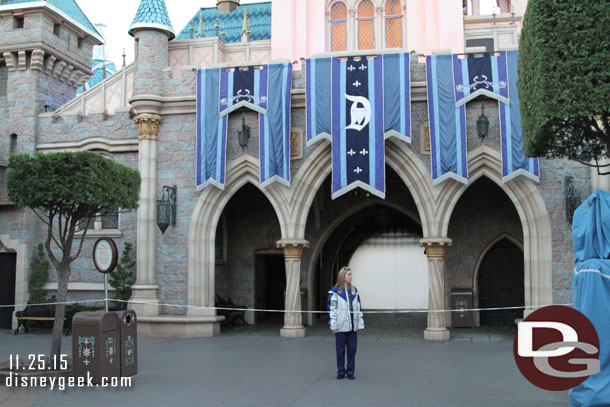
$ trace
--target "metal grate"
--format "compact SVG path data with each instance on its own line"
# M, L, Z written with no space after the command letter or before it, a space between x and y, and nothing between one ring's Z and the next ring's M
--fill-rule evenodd
M402 17L394 17L390 18L386 18L386 48L402 48Z

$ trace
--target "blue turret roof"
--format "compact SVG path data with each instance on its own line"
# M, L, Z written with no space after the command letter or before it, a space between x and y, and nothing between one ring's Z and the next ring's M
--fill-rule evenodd
M84 87L82 86L77 89L77 94L79 94L86 90L90 89L104 80L104 77L107 78L111 76L117 72L115 64L107 60L105 61L98 59L92 59L92 66L93 74L90 78L86 83ZM106 73L104 76L104 69L105 68Z
M234 42L239 42L241 39L243 24L244 10L248 10L248 22L251 33L250 37L250 41L265 40L271 39L271 2L263 2L259 3L253 3L240 6L230 13L222 14L215 7L211 8L201 8L176 37L176 39L190 39L191 32L190 29L192 23L194 30L194 36L196 37L199 30L199 21L201 16L203 19L204 37L215 37L215 30L216 20L218 17L219 33L226 32L225 42L229 43Z
M133 30L140 28L150 28L162 30L168 34L170 40L174 38L175 34L167 12L164 0L141 0L137 13L128 31L133 37Z
M85 28L101 38L101 36L77 4L75 0L46 0L47 3L62 12ZM22 6L27 8L27 3L40 3L40 0L0 0L0 6L5 6L14 5L16 8Z

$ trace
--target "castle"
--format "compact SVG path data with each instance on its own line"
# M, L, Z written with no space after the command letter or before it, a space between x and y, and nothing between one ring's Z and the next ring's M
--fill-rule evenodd
M46 232L29 209L16 209L7 198L5 172L9 154L91 150L139 170L142 176L139 210L98 216L88 232L82 255L73 263L68 299L82 301L102 299L104 277L94 269L90 251L97 237L111 236L119 247L131 241L137 249L137 274L132 296L141 332L172 336L209 336L219 334L221 318L213 307L217 296L254 309L288 310L277 323L281 336L302 337L326 308L326 294L339 267L350 263L366 309L423 309L407 322L421 325L425 339L447 340L456 315L442 311L456 307L526 307L570 303L573 255L568 187L584 201L594 188L608 187L608 180L575 161L540 159L538 182L525 176L503 179L499 103L485 95L465 104L467 183L450 180L433 184L425 57L442 49L455 53L516 49L526 1L502 1L499 15L480 15L478 0L463 3L437 0L279 0L241 5L239 0L218 0L216 8L200 8L181 32L174 31L163 0L142 0L129 30L135 41L135 61L77 96L77 90L93 75L92 49L104 40L73 0L1 0L0 7L0 255L2 263L0 302L18 305L1 316L2 329L16 324L11 314L23 308L28 299L28 279L36 247ZM344 56L376 53L410 52L411 144L389 138L385 145L385 199L355 189L333 200L331 196L331 142L306 144L306 59L316 55ZM196 188L197 156L197 70L217 66L258 65L281 59L293 63L290 120L290 185L262 185L259 176L259 115L245 106L229 114L226 147L226 182L223 188ZM175 185L176 217L162 234L157 225L158 200ZM522 309L494 313L474 312L472 324L508 324L524 315ZM246 322L259 323L270 314L247 311ZM481 138L476 124L484 114L489 121L485 139ZM248 141L239 140L245 124L250 129ZM53 280L45 288L54 290Z

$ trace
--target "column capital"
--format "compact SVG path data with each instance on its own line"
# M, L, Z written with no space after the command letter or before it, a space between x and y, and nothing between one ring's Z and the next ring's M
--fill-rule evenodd
M285 239L277 241L277 247L283 249L285 258L292 258L299 259L301 258L302 250L309 247L309 241L305 240L300 240Z
M452 245L452 240L448 238L428 238L426 239L421 239L419 242L420 247L424 247L426 250L426 254L428 258L444 258L446 248Z
M158 115L148 114L141 114L134 118L134 121L138 127L139 140L152 140L156 141L158 137L158 127L162 120L162 117Z

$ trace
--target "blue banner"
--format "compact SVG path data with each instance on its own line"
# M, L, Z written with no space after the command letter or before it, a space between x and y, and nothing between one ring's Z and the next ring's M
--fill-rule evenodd
M226 162L227 126L228 114L242 107L246 107L259 113L260 158L260 181L263 187L273 182L279 182L289 186L290 178L290 124L292 69L291 63L234 68L212 68L198 71L197 92L197 190L202 189L211 184L223 190L225 182Z
M336 198L357 187L364 189L379 197L385 198L385 149L384 140L389 137L396 137L406 142L411 142L410 96L410 68L409 55L405 53L392 54L308 59L306 65L307 137L308 146L322 139L331 140L333 161L332 184L332 199Z
M468 183L466 125L465 104L456 107L454 88L453 65L453 56L449 54L427 56L427 75L428 103L431 145L432 180L434 185L450 178L463 183Z
M540 174L538 158L530 158L526 156L523 151L523 137L520 107L520 102L517 84L518 80L518 51L509 51L502 54L506 54L506 60L508 76L508 82L510 98L510 104L499 103L500 112L502 147L502 171L503 181L508 181L520 175L525 176L538 183Z

